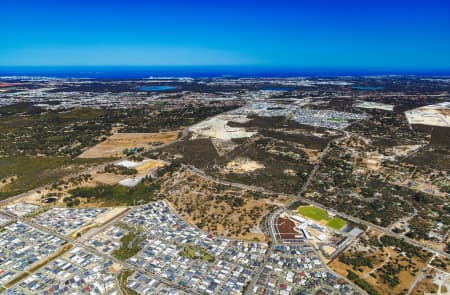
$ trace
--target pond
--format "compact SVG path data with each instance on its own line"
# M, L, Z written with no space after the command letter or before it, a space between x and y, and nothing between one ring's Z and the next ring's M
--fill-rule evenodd
M177 89L177 87L176 86L162 85L155 85L153 86L144 86L137 88L141 91L152 92L158 92L169 91Z

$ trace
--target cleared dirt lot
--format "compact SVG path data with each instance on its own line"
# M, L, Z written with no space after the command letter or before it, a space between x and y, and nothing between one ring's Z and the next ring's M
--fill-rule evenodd
M138 172L138 176L144 176L148 174L153 169L162 167L166 164L164 162L150 159L146 160L135 168Z
M178 135L178 131L169 131L171 132L149 133L117 133L112 135L102 142L82 153L79 157L82 158L92 158L115 157L119 157L123 156L123 150L128 148L139 147L147 148L157 143L161 143L163 144L172 142L176 140Z
M237 158L232 161L228 162L226 166L226 170L235 173L245 173L254 171L259 169L263 169L264 167L265 166L260 163L255 161L253 161L247 158Z
M94 178L91 185L93 186L97 184L98 183L109 185L113 185L116 184L127 177L128 176L123 175L119 175L108 173L97 173L93 175L93 179Z
M301 236L301 234L294 230L295 224L294 222L286 218L278 217L276 223L277 228L281 239L288 239L286 240L296 239L297 236Z

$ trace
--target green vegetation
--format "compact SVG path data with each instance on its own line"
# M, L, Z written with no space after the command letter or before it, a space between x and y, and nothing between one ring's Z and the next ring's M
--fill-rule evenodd
M133 175L137 174L137 170L134 168L130 168L122 166L117 166L112 164L105 166L104 171L105 173L109 173L121 175Z
M80 200L76 198L66 197L63 200L64 204L65 202L67 206L70 207L78 206L80 204Z
M400 282L399 274L401 271L403 267L401 265L388 262L390 263L385 264L382 268L383 273L380 276L384 283L386 283L389 287L393 288L397 286Z
M111 127L111 123L102 122L104 117L107 113L106 111L97 109L74 109L67 111L34 111L21 108L16 110L12 108L9 110L18 111L22 110L21 114L9 112L7 116L2 117L0 121L0 155L10 156L25 155L31 155L64 156L72 158L78 155L86 148L94 145L100 141L100 136L108 134Z
M131 227L127 227L128 233L121 238L121 247L113 251L111 254L113 256L120 260L126 260L132 257L138 253L142 249L140 245L145 240L145 236L142 233L141 229L136 229Z
M19 177L14 181L6 185L0 189L0 200L28 191L35 188L49 184L56 180L75 172L77 172L87 165L99 164L105 161L105 159L72 159L65 157L40 157L18 156L13 156L11 157L0 157L0 179L16 176Z
M342 118L327 118L327 121L334 122L344 122L344 119Z
M298 212L302 215L312 219L316 221L324 221L322 220L328 221L326 225L336 230L339 230L347 224L347 222L341 218L337 217L330 218L328 215L327 211L323 210L323 209L312 206L302 206L298 208Z
M119 286L121 290L124 295L140 295L137 292L127 287L127 281L129 277L133 275L133 271L128 270L124 270L120 272L118 276Z
M436 243L445 244L445 237L450 227L450 207L445 196L449 186L447 181L450 162L449 149L442 146L434 145L429 137L429 131L419 128L411 129L404 117L403 112L387 112L371 110L371 118L362 122L357 122L348 128L353 134L349 139L330 146L329 152L324 157L315 177L305 195L322 205L380 226L386 227L407 216L415 216L407 221L407 227L398 228L393 230L403 233L407 237L417 240L426 240ZM372 171L364 159L354 161L354 154L364 155L369 152L376 152L387 157L382 160L383 165L378 171ZM420 145L424 146L408 156L388 160L393 147L405 145ZM431 183L437 186L443 194L434 193L435 188L425 189L419 185L412 184ZM363 136L372 140L370 144L361 142L359 136ZM445 134L441 134L438 138L445 138ZM423 188L423 192L417 191ZM429 234L434 231L434 235Z
M436 256L431 263L432 266L436 267L448 272L448 271L450 267L450 259L447 258L442 256Z
M356 280L355 279L355 283L364 290L370 295L381 295L379 292L366 281L363 279L360 278Z
M310 135L308 133L304 134L300 133L300 134L295 133L295 134L286 132L276 131L272 129L262 129L260 132L263 136L268 137L274 138L274 139L292 142L299 143L303 145L307 148L322 150L325 148L329 141L330 141L336 137L329 137L325 135L321 137Z
M211 263L215 261L215 257L210 254L203 248L198 246L185 246L183 250L180 253L181 256L191 259L200 259L204 261L209 262Z
M349 270L347 272L347 278L352 281L357 285L367 292L368 294L373 295L381 295L375 288L371 286L368 282L361 278L355 273Z
M339 256L339 261L348 265L352 265L354 269L355 268L359 268L363 266L366 266L370 268L373 268L373 264L372 259L368 258L366 253L361 252L358 252L354 253L345 253Z
M160 105L149 105L145 108L127 109L106 109L78 108L61 111L46 110L34 107L30 105L23 104L4 107L0 107L0 156L9 156L26 155L33 156L38 155L76 157L89 147L93 146L103 140L110 134L113 124L120 124L124 126L121 132L158 132L163 129L168 130L190 125L210 116L236 107L211 105L198 107L188 105L175 109L171 108L167 109Z
M142 152L144 149L144 147L133 147L135 148L124 149L123 152L124 155L129 156L134 155L134 154Z
M219 158L217 162L224 168L229 161L238 157L245 158L261 163L265 168L259 169L250 173L235 173L231 171L224 176L229 181L262 187L275 192L280 192L292 194L299 191L307 179L308 174L313 167L308 161L308 155L296 143L289 141L281 141L277 139L264 137L260 139L256 138L244 142L231 152ZM223 177L223 168L210 169L210 171L219 177Z
M357 274L349 270L348 271L347 278L353 281L354 280L358 279L359 277Z
M400 290L401 279L408 280L409 275L411 279L417 278L418 274L433 254L395 237L384 235L380 237L378 233L372 234L365 233L360 239L356 249L350 250L340 254L338 258L339 262L350 267L346 268L347 272L347 277L370 294L378 294L376 290L367 282L358 277L358 275L366 274L371 270L370 276L376 280L370 280L376 288L385 292L385 290L395 290L394 294L405 294L404 290Z
M146 178L140 183L134 187L130 188L120 185L101 185L94 187L79 187L69 191L73 198L82 198L89 202L99 202L105 205L111 206L126 205L134 205L142 203L147 203L159 199L158 193L160 189L160 184L156 181L151 180L150 178Z
M387 246L392 246L398 248L400 252L401 251L406 253L408 257L412 257L415 256L417 257L424 262L428 260L432 255L432 253L421 249L421 248L413 245L401 240L391 236L383 235L380 239L384 246L389 247Z

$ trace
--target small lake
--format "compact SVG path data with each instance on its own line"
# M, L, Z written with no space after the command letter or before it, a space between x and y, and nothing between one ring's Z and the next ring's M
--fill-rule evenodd
M144 86L137 88L141 91L152 92L159 92L175 90L178 88L176 86L160 85L156 85L154 86Z
M264 91L291 91L294 89L290 87L271 87L262 89Z
M361 85L359 86L352 86L352 89L356 90L373 91L381 90L385 89L381 86L367 86Z

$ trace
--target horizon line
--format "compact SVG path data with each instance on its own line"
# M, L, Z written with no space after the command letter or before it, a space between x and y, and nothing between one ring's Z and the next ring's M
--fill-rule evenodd
M326 72L337 73L362 73L393 74L439 74L446 75L450 74L450 68L443 67L443 68L432 67L428 68L418 67L373 67L337 66L332 67L322 66L297 66L275 65L0 65L0 71L15 70L82 70L84 69L111 70L118 69L125 70L166 69L199 69L234 70L232 71L240 70L270 71L281 72L279 71L289 72L322 73Z

